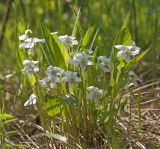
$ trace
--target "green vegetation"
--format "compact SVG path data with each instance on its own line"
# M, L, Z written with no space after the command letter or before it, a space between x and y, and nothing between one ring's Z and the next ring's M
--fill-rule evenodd
M143 0L139 1L133 0L121 0L117 1L111 0L103 0L99 1L93 0L84 1L80 0L68 0L64 1L56 0L24 0L7 0L0 3L1 10L0 15L3 21L0 22L1 26L0 39L0 144L0 148L72 148L82 149L99 148L111 148L115 149L130 148L138 148L147 149L160 147L159 134L159 66L160 28L159 24L160 13L159 0Z

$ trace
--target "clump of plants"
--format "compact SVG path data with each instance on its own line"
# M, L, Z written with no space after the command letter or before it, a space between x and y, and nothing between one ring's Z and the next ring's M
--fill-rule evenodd
M126 99L122 98L125 91L130 91L130 88L136 84L136 82L140 80L136 74L132 71L132 66L144 56L148 51L142 51L132 40L129 30L127 26L129 18L128 14L119 32L117 33L110 55L104 55L106 49L99 50L94 43L98 34L98 29L95 31L91 26L84 35L79 37L75 31L78 27L76 22L72 35L59 35L59 33L55 32L50 33L46 26L42 24L43 39L33 37L31 29L26 29L25 34L19 35L20 44L17 50L17 58L19 69L22 75L22 85L24 90L22 94L28 89L30 93L30 97L25 101L24 106L33 106L40 118L41 125L44 129L44 132L38 136L44 136L49 138L49 146L55 145L54 144L53 138L57 139L69 147L76 148L91 148L96 147L103 148L122 148L127 145L125 136L122 129L117 122L125 107Z

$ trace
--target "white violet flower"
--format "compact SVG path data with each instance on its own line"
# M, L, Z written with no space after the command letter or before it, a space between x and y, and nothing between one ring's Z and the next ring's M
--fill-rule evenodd
M103 90L102 90L98 88L93 86L89 86L88 88L87 86L87 92L88 92L86 97L87 101L88 99L92 99L96 102L98 102L101 97L103 93Z
M60 82L61 82L60 76L64 73L64 70L58 67L55 67L51 65L52 66L49 66L46 70L47 77L41 80L39 80L39 81L44 88L47 88L47 82L50 82L50 87L54 89L55 87L55 83Z
M75 82L79 82L82 80L78 77L77 76L77 72L66 71L64 74L65 75L62 79L63 81L68 82L69 86L72 87L74 86Z
M35 66L38 62L39 61L35 61L31 60L32 61L28 60L25 60L23 61L24 69L22 69L22 73L25 74L27 74L28 72L29 77L32 77L34 72L38 72L39 70L40 69L36 66Z
M78 66L80 66L83 72L85 70L87 65L93 65L93 63L88 59L92 56L88 55L87 55L83 52L75 52L73 56L73 59L70 60L69 63L77 67Z
M99 56L98 59L99 62L98 65L100 69L101 70L105 72L111 72L111 71L113 67L113 62L112 64L111 58L106 58L106 56Z
M131 43L133 44L129 46L119 45L115 45L115 49L116 48L120 50L117 54L117 57L123 57L128 63L130 60L131 56L135 56L135 55L139 54L140 50L140 48L136 46L134 42Z
M19 40L23 40L23 44L22 42L19 46L20 49L29 49L28 52L29 56L31 54L35 45L35 43L41 42L44 43L45 41L45 39L33 38L29 38L27 34L28 34L28 32L32 33L32 31L30 30L26 30L24 35L19 36Z
M62 36L60 36L55 40L58 42L60 42L64 44L66 48L67 49L68 49L73 45L77 45L78 43L78 42L75 37L70 36L66 35Z
M36 107L37 99L37 98L35 94L31 94L29 98L24 104L25 108L27 106L33 105L35 110L37 110L37 105Z

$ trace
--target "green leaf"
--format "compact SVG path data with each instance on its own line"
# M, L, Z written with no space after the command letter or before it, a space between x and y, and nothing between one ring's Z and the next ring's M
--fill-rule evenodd
M91 39L92 35L94 31L94 28L92 27L90 27L85 34L82 40L82 46L84 46L84 47L88 45Z
M61 68L66 69L67 67L67 63L69 59L69 55L66 50L64 45L60 43L60 44L55 41L56 36L51 35L48 29L45 25L41 25L43 33L44 36L46 41L47 49L43 50L43 52L47 60L47 62L48 60L51 66L51 64Z
M25 57L21 49L17 49L16 52L17 64L19 68L19 70L22 70L23 66L22 64L22 60L26 59L25 58Z
M68 68L67 67L67 63L69 59L69 54L68 54L66 49L65 46L60 43L60 44L57 43L53 37L52 35L51 38L51 46L53 50L54 55L55 65L64 69Z
M130 11L125 18L125 19L120 30L121 31L126 28L127 28L129 22L130 16Z
M117 69L116 73L117 71L116 76L116 85L118 83L120 75L121 75L121 71L122 69L125 65L125 64L122 59L120 59L119 64L117 67Z
M93 45L98 34L99 30L99 28L98 28L95 33L90 47L89 49L92 50Z
M112 88L115 84L116 83L114 77L111 77L110 81L110 85Z
M3 120L3 124L11 123L12 122L16 120L17 119L12 116L12 115L4 113L5 114L0 114L0 119Z
M32 87L33 86L34 86L36 82L36 80L35 76L30 77L32 78L29 77L29 81Z
M78 104L78 100L77 97L72 94L68 94L60 98L63 103L66 103L70 105L77 105Z
M2 120L7 119L14 118L12 115L4 113L5 114L0 114L0 119Z
M77 29L79 24L80 10L81 9L79 9L77 14L74 26L73 30L72 35L73 36L75 37L77 33Z
M122 43L120 44L125 45L130 45L132 41L132 38L130 33L127 27L124 31L124 35L122 39Z
M47 112L49 116L54 116L60 113L60 110L61 104L57 99L56 97L51 96L47 96L46 99L45 105Z
M49 40L50 38L50 34L47 28L44 24L41 24L41 27L43 35L46 41L46 48L42 48L43 51L42 51L45 56L46 60L47 61L51 64L55 64L54 54L52 48L51 49L51 44Z
M4 121L3 124L6 124L14 122L14 121L18 119L16 118L12 118L14 119L9 119Z

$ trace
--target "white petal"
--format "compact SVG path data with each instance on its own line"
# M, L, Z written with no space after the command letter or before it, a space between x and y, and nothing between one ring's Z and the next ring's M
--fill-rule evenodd
M70 60L69 63L75 66L78 66L79 64L80 63L76 60Z
M120 56L124 57L125 55L124 51L120 51L117 53L117 57L122 57Z
M126 56L124 57L127 62L131 61L130 60L130 56Z
M69 45L65 45L65 46L67 50L71 47Z
M135 51L131 52L132 54L132 56L134 56L140 53L138 52L140 51Z
M65 43L66 41L67 35L63 36L59 36L56 40L57 42L61 42Z
M33 104L33 105L36 104L37 100L37 97L33 94L32 93L28 100L24 103L24 106L29 106Z
M98 88L98 93L101 94L103 94L103 90L99 89Z
M39 70L39 68L35 66L33 69L34 72L38 72Z
M23 62L22 62L24 66L28 65L29 64L30 66L31 62L32 61L27 60L23 60Z
M89 54L93 54L93 50L89 49L88 52Z
M121 50L128 50L130 48L128 46L120 45L115 45L114 47Z
M70 41L75 39L77 37L69 36L67 34L67 37Z
M107 61L107 58L104 56L100 56L99 55L98 60L104 61Z
M139 53L141 49L140 48L136 46L132 46L131 51L132 55L134 56L138 54L139 54Z
M24 66L29 66L34 65L38 63L38 61L35 61L31 60L33 61L27 60L25 60L22 62Z
M54 35L58 33L59 32L52 32L49 34Z
M77 45L78 43L78 41L77 40L73 40L72 43L72 45Z
M93 63L92 62L88 60L87 65L93 65Z
M36 64L40 62L38 61L33 61L32 59L31 63L35 65Z
M32 42L34 43L39 42L45 42L45 39L33 38L29 38L25 40L25 42L29 43L33 43Z
M22 73L24 74L28 73L28 69L27 68L23 68L25 69L22 69Z
M25 43L21 43L19 46L20 49L31 48L35 47L34 46L34 43L30 43L24 42Z
M19 36L19 40L23 40L27 39L27 35L24 34Z

